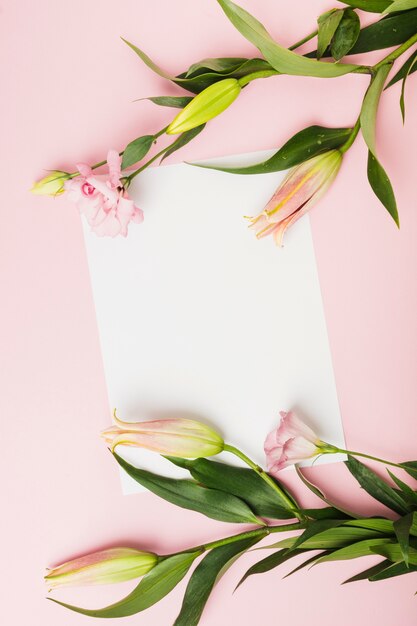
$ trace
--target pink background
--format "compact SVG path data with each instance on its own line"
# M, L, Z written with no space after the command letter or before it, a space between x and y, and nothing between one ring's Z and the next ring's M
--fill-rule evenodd
M119 39L119 34L137 43L166 68L178 73L200 57L258 54L231 26L214 0L120 0L12 2L1 2L0 36L2 96L1 134L3 147L2 216L0 233L2 429L2 615L5 624L80 625L88 620L44 600L43 568L90 550L123 543L167 552L230 534L234 528L173 507L150 494L122 497L117 469L97 434L110 420L79 216L66 199L35 198L28 193L32 181L54 166L73 170L76 160L101 161L109 146L121 149L133 137L160 129L172 113L135 98L182 92L152 74ZM368 187L365 172L365 147L360 139L350 152L334 187L311 217L339 397L349 447L400 460L417 457L416 385L417 218L415 194L416 92L413 76L407 91L409 118L403 131L398 104L399 86L385 93L380 116L380 154L396 189L402 225L399 233ZM251 580L232 597L233 586L257 554L246 556L228 572L207 606L202 625L217 626L229 623L294 623L333 624L337 613L343 614L342 623L410 624L415 614L415 574L378 584L363 583L342 587L338 583L368 565L370 561L329 564L280 580L291 565ZM252 84L227 113L210 123L205 132L172 161L277 147L296 131L310 124L345 125L354 123L368 78L357 75L326 82L313 79L279 77ZM299 0L294 4L265 0L241 0L243 5L268 25L273 35L287 46L313 29L316 16L334 5L326 0ZM370 513L380 509L360 493L342 465L312 469L309 474L333 496ZM179 608L185 581L167 599L141 615L126 619L126 624L172 624ZM101 606L121 597L133 584L127 583L118 587L61 592L59 598L88 606ZM300 491L305 502L312 500L304 491Z

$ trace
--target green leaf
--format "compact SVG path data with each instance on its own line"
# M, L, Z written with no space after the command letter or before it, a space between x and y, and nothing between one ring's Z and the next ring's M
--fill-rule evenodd
M343 3L365 11L377 13L381 13L390 5L392 0L340 0L344 2Z
M403 43L415 33L417 28L417 9L412 11L386 17L362 29L355 46L351 49L349 54L359 54L382 49L399 45Z
M407 503L414 508L417 507L417 494L412 488L397 477L389 470L387 470L391 478L401 490L402 496Z
M225 58L207 58L190 66L186 73L184 74L184 78L192 78L211 72L224 75L225 74L229 75L232 72L238 71L241 67L246 65L248 61L255 64L252 71L256 71L269 68L270 67L265 60L259 59L250 59L239 57L227 57Z
M85 609L61 602L52 598L48 598L58 604L78 613L93 617L108 618L116 618L128 616L135 614L144 610L155 604L169 593L182 579L186 575L194 560L201 554L201 550L196 552L183 553L167 557L162 560L144 577L133 591L122 600L102 609Z
M303 483L318 497L329 505L332 506L345 515L352 518L356 518L361 517L356 514L345 509L335 505L327 499L321 490L307 479L304 475L299 467L295 466L296 471L298 476Z
M378 107L380 98L386 79L391 68L391 64L385 64L378 70L369 87L364 98L361 110L360 118L362 133L369 150L375 155L376 153L376 120Z
M181 109L185 107L193 98L192 96L159 96L155 97L142 98L138 100L148 100L152 102L157 105L167 107L179 108Z
M147 154L150 149L155 138L153 135L146 135L136 139L128 144L125 149L123 155L122 165L122 169L128 168L139 161Z
M415 513L410 513L394 521L394 528L398 541L402 558L407 566L409 562L410 549L409 547L410 539L410 530L415 518ZM414 551L416 555L417 555L417 551ZM400 559L393 559L396 560L402 560ZM417 564L416 560L414 564Z
M389 567L386 568L382 571L369 577L368 580L375 582L383 580L412 572L417 571L417 566L408 566L403 562L401 563L395 563Z
M407 462L401 463L401 467L411 476L415 479L417 480L417 461L409 461Z
M405 123L405 87L407 79L409 75L413 70L415 66L417 70L417 62L416 64L417 59L415 57L412 62L408 68L407 72L404 77L402 83L400 98L400 108L402 116L403 124Z
M408 564L417 565L417 550L409 546L405 541L405 537L403 534L403 545L396 543L392 543L388 545L374 546L371 551L384 557L393 562L403 562L407 567ZM406 554L406 560L404 557L404 551Z
M305 550L296 550L292 551L285 549L276 552L263 559L250 567L241 579L236 587L236 589L251 575L264 573L273 569L277 567L286 561L290 559L298 554L305 552Z
M218 59L206 59L191 66L187 71L175 76L168 73L151 60L142 50L133 44L123 39L127 45L131 48L148 67L162 78L166 79L191 92L198 93L213 83L228 77L239 78L253 72L271 68L270 64L263 59L230 58Z
M234 496L214 489L209 489L189 480L174 479L165 477L134 467L115 453L113 454L120 466L137 482L160 497L174 504L183 508L196 511L214 519L227 522L255 524L264 524L254 514L245 502Z
M413 72L417 71L417 65L415 61L417 57L417 49L411 55L405 62L401 67L395 75L389 82L384 89L387 89L392 86L397 82L403 79Z
M377 539L383 537L379 531L357 527L359 528L348 527L344 525L325 530L305 540L302 544L302 549L321 550L334 549L343 547L362 540L371 539ZM286 539L265 547L265 549L282 548L293 548L298 538L295 537Z
M133 50L150 69L161 77L171 81L175 81L175 77L166 72L151 60L149 56L145 54L142 50L122 37L121 39Z
M166 158L178 150L183 147L196 137L204 128L206 124L202 124L181 134L177 138L165 152L163 158L162 156L161 163Z
M369 182L375 194L381 202L393 219L398 227L400 226L398 211L394 192L390 181L386 172L375 156L369 151L368 156L367 173Z
M334 9L321 15L317 20L318 26L318 36L317 55L317 59L321 58L330 44L335 33L343 16L344 11L341 9Z
M238 31L261 51L263 55L273 68L282 73L293 75L314 76L324 78L338 77L357 70L358 66L353 65L325 63L298 55L275 42L262 24L246 11L230 0L218 0L218 2L229 19Z
M210 461L206 459L198 459L194 460L167 458L180 467L188 469L194 479L207 487L217 489L231 494L240 498L246 502L254 513L259 516L274 519L294 519L294 514L288 507L288 503L284 498L280 500L278 493L271 489L265 481L252 469L233 466L215 461ZM283 486L276 481L280 488L286 492ZM294 501L294 509L297 505Z
M216 71L210 68L210 64L206 69L196 70L190 73L191 68L186 72L182 73L175 77L173 82L187 90L194 93L198 93L215 82L228 78L240 78L254 72L273 69L269 63L264 59L236 59L231 58L230 68L228 72L224 71ZM211 61L224 61L223 65L227 66L228 59L214 59ZM215 66L214 62L212 65Z
M312 565L319 559L323 556L330 554L330 551L324 551L309 558L288 573L282 578L284 579L288 577L306 567L311 564Z
M260 539L258 538L249 538L216 548L212 549L203 559L192 574L186 589L180 613L174 623L174 626L197 626L207 601L220 573L231 560L245 551Z
M349 456L346 465L349 470L364 490L378 501L394 511L402 515L408 512L407 507L402 497L397 494L390 486L377 475L354 457Z
M221 171L228 173L247 175L254 174L269 173L286 170L317 155L330 150L338 148L346 142L351 132L350 128L328 128L314 125L300 131L285 143L273 156L262 162L250 166L240 167L226 167L209 165L193 164L199 167Z
M363 518L365 519L349 520L344 522L344 526L368 529L369 530L374 530L386 534L394 534L394 529L392 521L384 518Z
M350 9L346 9L343 13L343 16L337 28L331 43L330 49L332 57L337 61L338 61L348 54L357 41L360 33L360 21L358 16L354 10Z
M399 220L394 193L388 177L382 166L379 162L376 155L376 121L379 102L380 98L386 79L391 68L391 64L385 64L378 70L369 87L364 98L361 110L360 119L362 134L369 149L367 173L369 182L375 194L379 199L399 227Z
M386 543L390 543L392 539L380 537L380 538L369 539L357 542L334 551L324 556L317 560L317 564L325 562L341 560L348 560L371 555L375 553L374 548L382 546Z
M325 531L341 526L343 524L343 520L336 520L327 519L323 520L319 520L308 523L307 527L302 534L298 537L293 545L292 550L300 547L305 545L308 540L313 538L317 535L319 535Z
M344 581L342 584L346 584L348 583L355 582L368 579L372 576L386 569L391 563L389 560L384 560L376 565L371 567Z
M413 35L414 35L417 29L417 10L415 9L404 13L400 13L396 15L390 15L362 29L359 35L357 42L349 52L349 55L366 53L399 45L403 43ZM316 51L306 54L309 58L316 56ZM330 56L329 49L324 56Z
M384 11L385 15L390 13L409 10L417 7L417 0L394 0Z
M304 514L309 517L317 520L326 519L335 519L340 517L349 518L347 514L343 513L334 507L328 505L328 507L309 509L303 509Z

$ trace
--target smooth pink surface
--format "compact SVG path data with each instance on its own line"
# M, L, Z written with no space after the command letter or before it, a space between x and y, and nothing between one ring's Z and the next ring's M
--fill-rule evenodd
M68 612L44 600L43 572L45 565L53 565L93 549L122 545L168 552L233 532L231 527L173 507L151 495L121 496L118 472L97 433L110 422L91 293L79 217L64 196L55 200L30 196L31 181L43 175L42 168L74 168L76 161L100 161L110 147L122 147L138 134L156 131L170 119L171 111L132 99L180 91L149 72L119 39L119 34L137 43L169 70L178 72L200 58L225 55L256 55L256 51L231 27L214 0L124 0L117 4L109 0L13 2L2 2L0 29L2 112L0 118L3 153L2 175L3 209L0 234L1 307L2 509L2 622L9 625L70 626L87 623L88 618ZM337 181L311 217L341 408L349 446L396 459L417 458L416 384L417 348L416 312L417 218L415 193L416 95L414 76L408 83L408 121L403 131L398 104L398 86L385 94L380 116L380 156L392 178L400 206L402 227L399 233L368 188L365 172L365 148L360 140L348 154ZM340 623L407 625L414 622L416 575L377 584L364 583L343 587L338 584L369 562L329 564L280 580L290 566L251 580L233 597L232 590L241 573L260 553L246 556L224 576L202 618L203 626L298 623L334 625L337 612L343 615ZM329 81L281 77L253 83L225 114L210 123L205 133L173 160L190 159L275 147L307 124L345 125L354 123L368 78L357 75ZM269 0L242 0L243 5L270 26L272 34L288 45L314 28L315 16L333 5L327 1L298 0L293 5ZM380 510L360 494L342 466L312 469L310 473L332 496L368 512ZM179 609L182 587L148 612L124 621L146 626L171 624ZM125 585L115 589L69 590L58 597L76 603L98 607L125 594Z

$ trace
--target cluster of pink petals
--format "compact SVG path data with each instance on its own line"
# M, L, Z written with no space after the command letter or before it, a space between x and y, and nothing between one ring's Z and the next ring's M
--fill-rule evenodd
M143 211L135 205L121 185L121 158L116 150L110 150L107 156L108 174L94 174L92 168L86 164L76 164L80 175L65 182L65 188L68 192L71 200L75 203L79 210L86 218L93 232L99 236L105 236L114 237L118 235L126 237L128 232L128 226L130 222L141 223L143 219Z
M291 169L287 176L271 198L262 212L257 216L251 219L251 227L255 229L257 238L262 238L271 234L274 238L277 245L281 245L285 231L310 209L325 193L338 173L342 160L342 154L336 149L314 157Z
M293 412L280 412L281 421L279 426L269 433L264 444L268 471L273 475L288 466L313 457L320 452L321 441L313 430L308 426Z

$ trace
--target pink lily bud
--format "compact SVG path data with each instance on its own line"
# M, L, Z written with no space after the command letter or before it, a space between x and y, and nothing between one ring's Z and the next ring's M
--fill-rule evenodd
M338 150L332 150L316 156L291 169L264 209L258 216L251 218L251 227L256 230L256 237L261 238L272 234L277 244L281 246L285 231L312 207L325 193L335 178L340 168L342 161L342 153Z
M338 451L336 448L319 439L315 432L308 426L293 412L280 412L281 421L279 426L269 433L264 444L268 470L272 475L276 475L279 471L288 466L324 453L333 453Z
M93 553L67 562L48 571L45 578L50 590L60 587L115 583L137 578L146 574L158 563L158 555L129 548L114 548Z
M202 423L194 420L180 418L139 422L125 422L117 418L114 412L115 426L103 431L102 435L113 451L117 445L123 445L140 447L165 455L175 456L183 458L195 458L211 456L220 453L224 447L224 441L216 431Z

